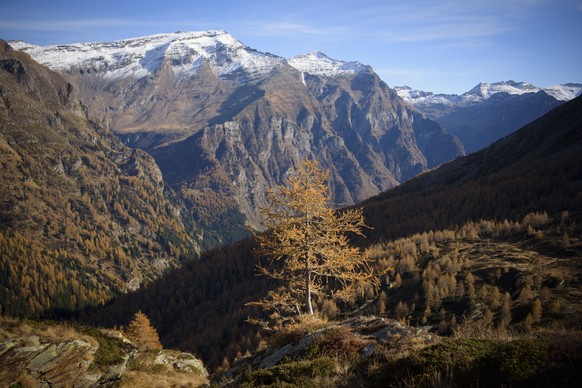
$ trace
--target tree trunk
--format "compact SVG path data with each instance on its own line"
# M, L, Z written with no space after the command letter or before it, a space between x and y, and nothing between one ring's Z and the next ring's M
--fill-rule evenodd
M311 297L311 270L307 268L306 283L306 296L305 294L306 300L306 306L307 312L310 316L314 315L312 306Z

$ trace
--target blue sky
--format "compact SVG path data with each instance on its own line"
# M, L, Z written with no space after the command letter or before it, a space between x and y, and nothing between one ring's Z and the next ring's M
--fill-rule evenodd
M433 92L463 93L481 81L494 82L505 80L527 81L542 86L570 82L582 83L582 0L401 0L319 1L315 0L225 1L101 0L91 1L3 0L0 4L0 38L7 40L18 39L39 45L114 40L166 32L217 29L226 30L243 43L258 50L286 57L318 50L336 59L355 60L371 66L389 86L402 85Z

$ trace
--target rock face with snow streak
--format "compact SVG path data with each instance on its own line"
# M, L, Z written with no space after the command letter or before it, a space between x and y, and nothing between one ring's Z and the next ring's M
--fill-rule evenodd
M367 66L354 62L337 61L317 52L287 60L248 48L224 31L205 32L166 34L107 43L38 47L19 42L16 47L29 53L38 61L66 74L74 81L94 116L118 134L127 144L145 149L155 157L166 179L208 220L217 220L241 211L252 225L260 224L259 207L265 203L265 190L281 182L288 172L305 157L315 158L329 171L333 201L339 206L356 203L428 169L462 154L462 147L456 138L445 133L439 125L412 110Z

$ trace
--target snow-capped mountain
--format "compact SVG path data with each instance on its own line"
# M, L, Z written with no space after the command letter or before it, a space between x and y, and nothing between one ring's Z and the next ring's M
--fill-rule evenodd
M565 83L567 84L562 84L550 86L543 88L546 93L561 101L568 101L573 99L582 94L582 84L570 83Z
M532 121L540 117L563 102L574 98L582 93L582 84L568 84L551 86L546 88L541 88L526 82L505 81L493 83L482 82L467 92L461 95L447 94L434 94L430 92L416 91L408 87L395 87L398 95L420 112L445 126L449 132L458 136L468 152L476 151L509 134Z
M493 95L499 93L505 93L513 95L520 95L526 93L534 93L539 91L539 88L531 84L523 82L516 82L510 80L510 81L491 83L481 82L472 89L461 96L470 101L480 102L484 99L488 99Z
M318 52L287 59L248 48L225 31L207 31L156 35L113 42L77 44L41 47L19 42L10 42L15 48L29 53L35 60L67 75L94 118L117 134L126 144L146 150L154 156L166 179L198 213L207 238L222 239L241 223L260 224L259 208L265 205L265 191L281 182L285 175L306 156L317 159L330 173L330 189L333 202L339 205L358 203L411 177L463 154L463 147L455 136L445 133L440 125L411 109L378 76L369 66L332 59Z
M37 46L21 41L13 41L9 42L14 49L27 52L40 63L57 70L66 72L75 68L98 72L107 78L142 77L157 72L165 61L169 62L174 73L185 75L196 73L204 61L208 62L215 75L222 76L235 74L241 70L254 75L264 75L284 62L284 58L250 49L225 31L204 31L202 32L180 32L148 36L103 43L86 43L63 45ZM289 58L287 63L301 72L321 76L331 77L358 73L370 68L356 61L349 62L333 59L318 51Z
M555 98L560 101L568 101L576 97L582 93L582 84L577 84L571 83L558 85L554 85L546 87L540 87L524 82L506 81L504 82L488 83L482 82L472 89L461 96L467 101L481 102L489 98L495 94L502 93L506 93L510 95L522 95L528 93L535 93L542 91Z
M447 108L453 108L464 107L484 102L494 95L501 93L505 93L509 95L520 95L542 91L555 98L560 101L567 101L576 97L582 93L582 84L571 83L551 86L541 88L529 83L510 81L497 82L493 83L481 82L473 88L461 95L451 94L435 94L431 92L413 90L409 87L405 86L396 86L395 89L400 97L433 118L437 117L438 112L433 112L434 108L439 107L447 114Z
M367 66L355 61L349 62L333 59L318 51L315 51L308 54L293 57L288 60L289 64L301 72L321 76L332 77L340 75L355 74L369 69L369 66Z
M196 73L206 61L217 77L244 71L252 75L263 75L271 71L274 67L283 63L286 59L248 48L225 31L204 31L202 32L180 32L148 36L103 43L88 43L47 46L43 47L31 45L21 41L10 41L10 45L17 50L25 51L38 62L58 71L69 71L75 68L98 72L104 77L113 79L130 77L139 78L155 73L162 67L164 60L170 64L170 68L175 74L190 75Z

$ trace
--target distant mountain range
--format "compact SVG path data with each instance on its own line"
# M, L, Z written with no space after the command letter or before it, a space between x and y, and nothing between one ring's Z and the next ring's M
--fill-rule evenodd
M395 88L399 96L425 115L445 126L447 131L456 135L460 138L467 152L472 152L485 147L541 116L565 101L571 100L582 93L582 84L576 84L572 83L541 88L528 83L511 81L490 83L482 82L469 91L461 95L447 94L434 94L430 92L418 91L405 86Z
M570 83L557 85L541 88L525 82L505 81L492 83L482 82L470 90L460 95L452 94L436 94L432 92L413 90L407 86L398 86L394 87L400 97L433 118L440 117L439 111L432 112L429 107L440 107L460 108L482 103L497 94L520 95L536 93L542 91L560 101L568 101L582 94L582 84Z
M126 144L144 149L154 156L166 180L196 209L198 219L203 225L208 246L240 238L244 223L259 227L261 220L257 209L265 203L265 190L281 182L286 173L304 157L317 158L330 172L333 201L339 206L354 204L460 155L480 149L539 117L562 102L580 94L582 84L568 84L542 88L521 82L482 83L460 96L414 91L406 87L389 88L368 65L332 59L318 51L288 59L251 49L224 31L203 31L155 35L113 42L74 44L40 47L18 41L10 42L16 49L27 52L37 61L68 76L79 89L81 98L100 122L119 135Z
M464 153L462 145L456 137L446 133L441 126L410 108L369 67L358 63L333 60L318 52L288 59L250 49L223 30L156 35L114 42L39 47L21 42L10 42L17 49L29 53L35 60L66 75L78 87L82 99L94 117L121 137L126 144L146 150L154 156L168 182L189 201L208 231L206 237L232 241L241 235L233 232L247 222L255 226L260 225L259 207L265 204L265 189L275 186L304 157L316 158L330 172L333 201L338 205L354 204ZM233 226L228 231L222 230L227 225Z

